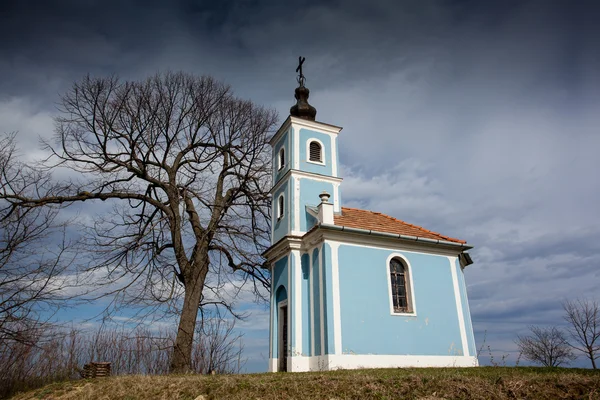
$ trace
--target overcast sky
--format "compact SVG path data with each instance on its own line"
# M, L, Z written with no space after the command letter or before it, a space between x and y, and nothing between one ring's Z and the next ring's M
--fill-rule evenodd
M470 242L475 263L465 271L477 344L484 347L480 361L489 363L488 344L496 360L506 353L514 365L515 335L526 332L528 324L562 324L561 301L579 296L598 299L600 276L600 132L600 7L594 1L468 1L299 1L191 1L124 0L0 1L0 133L18 131L24 157L36 157L37 137L51 135L58 96L84 74L101 75L115 74L135 80L166 69L211 75L231 84L238 95L276 109L283 122L294 102L296 58L306 56L304 70L318 120L345 127L339 136L343 205L376 210ZM266 370L268 313L263 308L247 305L254 310L254 317L239 325L247 331L248 370ZM588 366L583 358L577 365Z

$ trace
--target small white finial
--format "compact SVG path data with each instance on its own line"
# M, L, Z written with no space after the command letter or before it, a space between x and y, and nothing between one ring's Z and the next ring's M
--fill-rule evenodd
M321 200L322 203L327 203L329 201L330 195L330 194L325 191L323 191L319 196Z

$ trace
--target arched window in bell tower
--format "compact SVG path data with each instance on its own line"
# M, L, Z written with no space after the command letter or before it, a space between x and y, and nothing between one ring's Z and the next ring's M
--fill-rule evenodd
M312 140L309 144L309 161L313 162L322 163L323 163L322 147L320 143L316 140Z
M278 197L277 208L277 219L279 219L283 218L284 212L284 197L285 196L281 195Z
M278 161L278 170L280 170L284 168L285 164L285 149L282 147L279 152Z

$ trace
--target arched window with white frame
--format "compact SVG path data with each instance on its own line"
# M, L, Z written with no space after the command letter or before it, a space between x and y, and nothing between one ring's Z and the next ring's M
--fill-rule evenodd
M280 170L284 168L285 164L285 149L282 147L279 152L278 161L278 170Z
M414 307L412 303L412 297L410 273L409 269L403 260L398 257L393 257L389 263L389 274L391 294L391 299L393 307L393 313L405 314L414 312Z
M313 140L309 142L308 150L309 156L309 161L319 163L323 163L323 150L322 146L320 142L316 140Z
M284 198L283 194L278 197L277 208L277 218L278 220L282 218L283 218L284 212Z

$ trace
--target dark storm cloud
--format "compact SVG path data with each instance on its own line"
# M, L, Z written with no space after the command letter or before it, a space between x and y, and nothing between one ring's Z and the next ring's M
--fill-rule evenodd
M320 88L355 85L385 76L423 60L434 62L435 71L412 70L410 80L426 79L433 85L448 85L484 70L486 81L491 68L498 80L509 77L538 52L543 55L545 41L564 41L564 47L545 68L539 79L568 79L577 84L583 52L590 50L578 45L589 39L595 11L579 2L579 6L571 6L566 2L507 2L439 1L420 2L308 1L281 2L277 1L64 1L4 1L0 7L0 56L1 91L5 94L46 92L51 97L85 73L102 74L116 73L133 78L162 69L185 69L193 72L215 74L261 97L272 99L284 91L278 82L293 82L293 68L298 53L308 57L307 73L310 84ZM505 52L504 43L494 42L499 34L512 41L524 41L524 47Z

